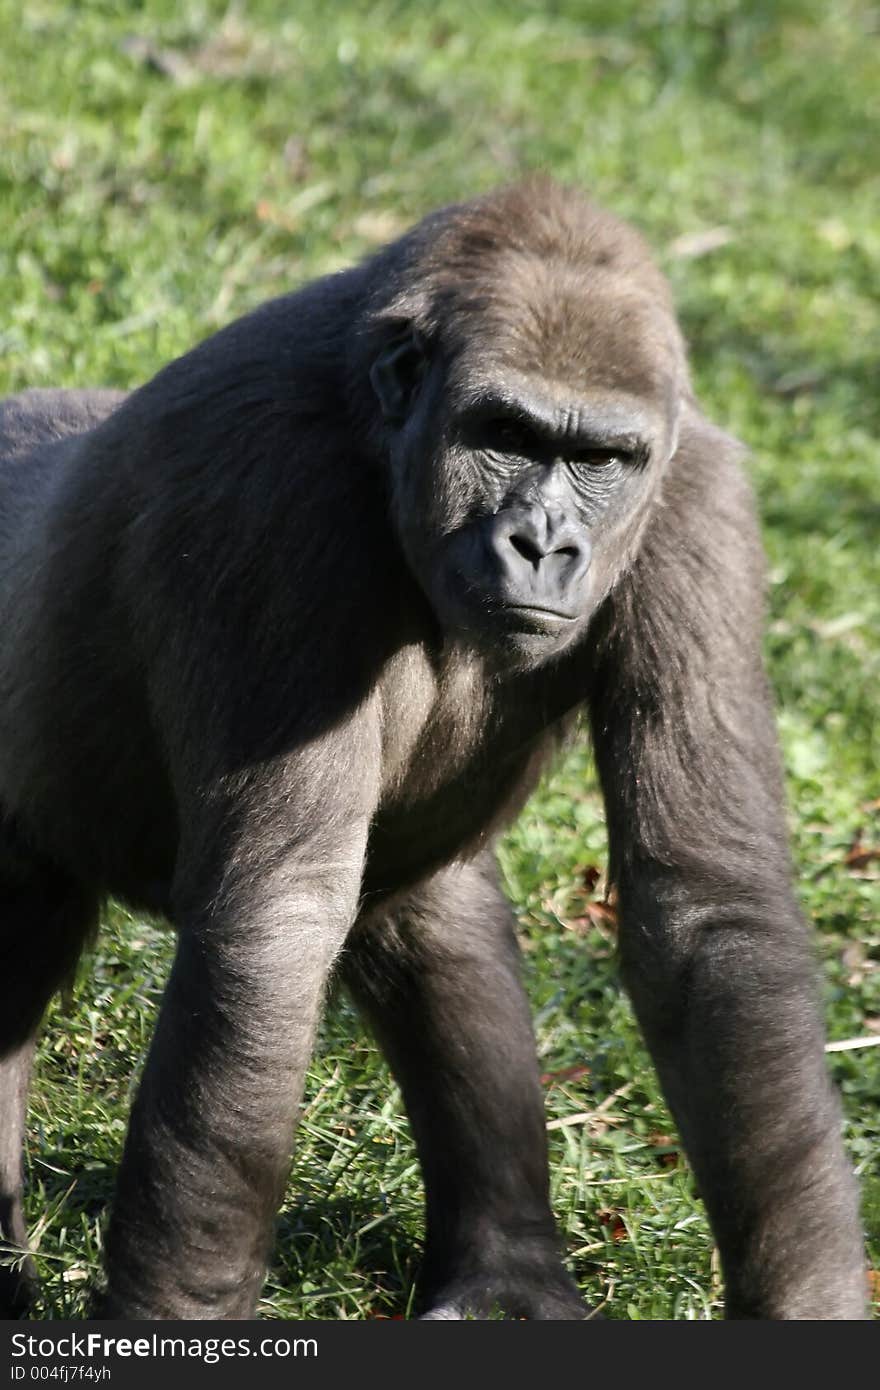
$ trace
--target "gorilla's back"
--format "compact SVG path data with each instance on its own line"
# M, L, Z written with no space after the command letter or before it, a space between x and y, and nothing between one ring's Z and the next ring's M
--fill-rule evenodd
M103 420L124 400L127 393L108 389L80 390L48 389L32 389L0 401L0 468L9 460L48 444L92 428Z
M139 882L152 876L139 868L132 845L144 845L147 859L170 860L172 852L164 843L156 850L148 824L129 825L133 817L112 809L129 805L122 794L126 786L142 784L148 822L157 796L167 801L164 785L157 791L139 768L131 771L150 736L141 707L130 710L123 741L107 738L108 716L130 707L125 656L109 613L103 632L98 624L107 604L96 610L108 572L105 552L92 553L79 527L100 514L99 497L86 495L67 535L58 529L56 501L62 493L82 436L105 421L127 394L111 390L30 390L0 402L0 824L19 823L31 844L57 862L83 865L101 882L106 877L105 863L124 855L114 849L114 837L124 842ZM152 746L146 758L149 766L157 761ZM69 563L81 550L85 564ZM90 672L87 683L79 678L84 667ZM56 562L66 583L59 585Z
M34 389L0 400L0 603L5 579L9 578L16 556L33 531L29 523L31 510L44 511L49 487L67 450L55 446L92 428L108 417L125 398L126 392L104 389L88 390Z

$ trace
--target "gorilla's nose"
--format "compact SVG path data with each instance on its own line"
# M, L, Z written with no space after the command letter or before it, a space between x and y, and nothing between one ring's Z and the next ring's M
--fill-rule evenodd
M493 520L489 538L489 547L500 570L504 596L508 602L566 607L589 566L591 557L590 543L582 530L563 515L541 507L499 513Z

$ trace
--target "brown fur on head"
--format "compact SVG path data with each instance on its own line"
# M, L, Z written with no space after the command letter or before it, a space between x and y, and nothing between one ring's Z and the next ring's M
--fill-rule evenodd
M582 390L596 381L611 385L643 376L653 381L660 361L682 388L687 380L686 357L667 282L657 267L647 243L637 231L578 192L540 175L430 215L399 242L399 281L390 294L385 283L381 319L411 321L428 337L439 337L450 356L472 347L475 323L479 326L477 350L489 350L507 363Z
M392 511L407 559L449 635L465 637L513 667L545 660L577 639L630 553L677 440L681 409L688 392L685 351L666 284L640 235L578 194L547 179L533 179L431 215L367 266L376 297L368 343L372 377L386 424L384 448L391 459ZM529 604L566 614L562 628L505 639L503 632ZM576 586L539 586L540 568L548 575L566 553L584 557ZM493 438L493 417L504 433L530 412L532 434L508 448ZM543 557L537 551L558 522L561 538ZM613 464L605 470L578 465L593 446L593 462ZM524 545L533 574L520 564Z

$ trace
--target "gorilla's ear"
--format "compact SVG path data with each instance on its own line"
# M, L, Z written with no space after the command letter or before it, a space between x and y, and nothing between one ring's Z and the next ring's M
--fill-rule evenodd
M426 349L423 337L412 324L407 323L383 346L370 368L370 381L381 407L384 418L389 422L402 423L411 408L426 368Z

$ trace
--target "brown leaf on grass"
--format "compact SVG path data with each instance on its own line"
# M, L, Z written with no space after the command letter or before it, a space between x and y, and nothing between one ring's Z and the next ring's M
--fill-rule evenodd
M679 1159L679 1146L675 1136L657 1132L648 1135L648 1142L655 1151L655 1157L662 1167L671 1168L677 1166Z
M617 915L615 909L603 901L591 901L583 904L582 915L566 919L563 924L566 929L582 936L587 935L591 929L597 929L607 938L614 939L617 931Z
M623 1218L619 1210L615 1208L609 1208L598 1211L597 1216L600 1224L608 1229L608 1233L613 1241L618 1243L628 1239L628 1232Z
M615 905L606 900L589 902L586 906L586 913L595 924L604 924L613 928L617 928L618 917Z
M591 925L604 926L615 930L617 925L617 896L613 887L608 887L601 899L592 897L602 877L600 869L594 865L582 865L575 869L581 884L571 892L572 903L576 902L582 915L567 924L574 929L583 929Z
M868 1269L867 1274L868 1295L870 1300L876 1304L880 1304L880 1270L874 1269Z
M602 903L591 903L584 906L584 915L568 920L564 923L566 928L580 935L586 935L593 928L602 928L607 936L615 933L617 925L616 915Z
M860 870L866 868L872 861L880 861L880 847L866 845L862 838L862 832L860 828L855 833L851 846L844 859L844 863L851 870Z
M282 208L266 199L261 199L256 203L255 212L258 221L277 227L285 231L295 231L300 225L299 219L291 215Z
M579 1064L558 1070L542 1073L540 1079L542 1085L549 1086L566 1081L580 1079L590 1074L590 1069L588 1065Z
M594 891L602 876L601 870L595 865L591 864L578 866L576 870L584 887L591 893Z

